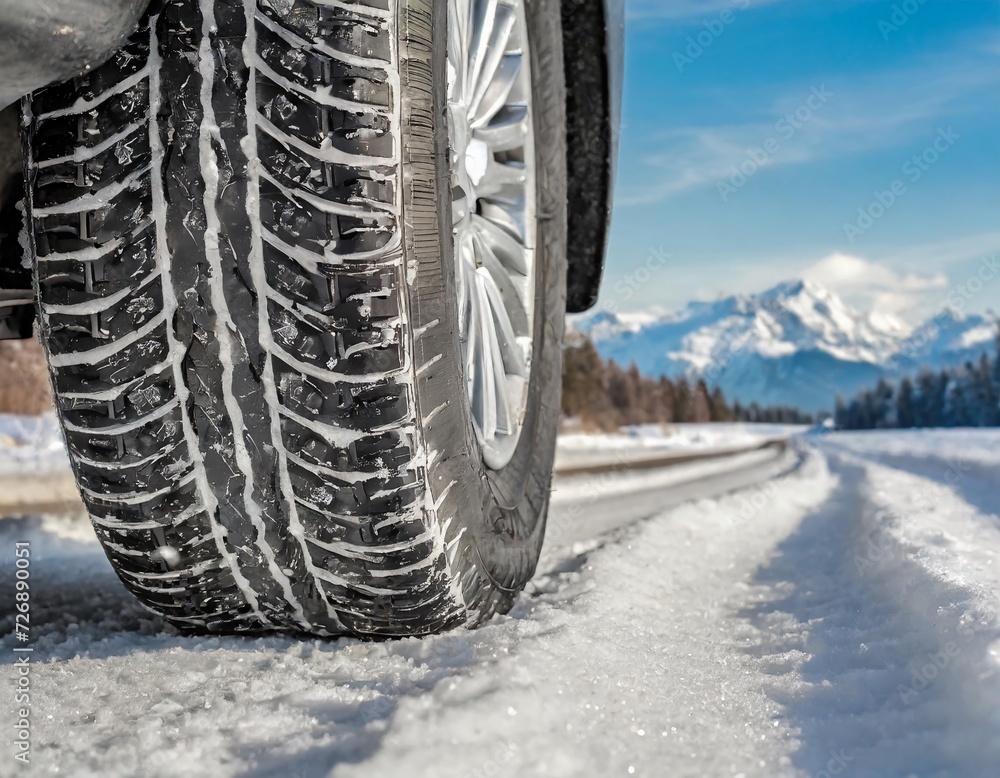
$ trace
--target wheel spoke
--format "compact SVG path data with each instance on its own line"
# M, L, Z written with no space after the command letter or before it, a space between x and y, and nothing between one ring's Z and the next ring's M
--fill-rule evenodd
M492 32L498 5L498 0L470 0L472 12L471 17L472 27L469 46L469 70L470 76L467 87L477 83L488 53L489 42ZM471 99L471 93L467 91L465 97Z
M522 247L525 236L525 229L523 209L506 207L502 204L488 201L484 199L478 204L481 215L486 222L495 225L502 232L509 234L518 245ZM523 254L523 247L520 252Z
M524 246L511 234L490 220L477 215L472 220L477 230L506 268L523 276L527 276L529 272L528 258Z
M499 4L491 34L483 55L483 61L481 67L477 72L472 88L469 113L474 116L484 95L494 82L501 64L507 54L508 45L515 22L515 11L509 7Z
M480 408L479 421L484 438L488 441L494 439L497 428L497 413L498 377L495 370L494 352L496 348L496 338L493 330L490 306L483 284L482 276L477 272L474 279L478 320L477 323L482 344L477 351L477 367L479 374L476 399Z
M523 335L527 333L529 325L529 317L521 298L520 292L517 288L527 279L521 278L521 284L516 282L489 246L481 240L476 240L476 253L480 264L492 277L504 309L504 313L514 329Z
M489 273L483 283L490 302L498 345L505 374L528 378L528 372L521 347L518 343L511 320L508 305L509 298L503 294L493 275ZM480 273L489 272L481 268Z
M465 334L469 329L469 320L471 316L471 305L468 281L469 267L475 268L475 261L468 256L472 249L465 239L460 246L456 237L456 249L458 260L458 265L456 274L457 278L459 307L459 319L460 337L465 341Z
M472 422L486 466L496 469L504 467L516 450L527 406L535 301L535 205L534 146L528 33L523 0L449 0L448 105L452 198L461 359Z
M452 205L452 216L455 223L462 221L470 212L472 204L464 190L459 189L453 190Z
M514 105L503 108L488 125L474 129L474 137L484 142L495 152L504 152L522 147L527 136L529 114L526 106Z
M468 306L468 312L465 342L466 348L465 356L466 384L471 398L474 399L476 394L476 385L480 377L477 368L476 359L481 349L479 341L481 334L478 318L479 317L478 302L474 280L474 271L467 271L465 281L465 293Z
M469 111L473 118L472 125L474 129L487 124L502 108L515 84L522 62L522 53L511 53L503 56L494 77L480 98L473 106L474 110Z
M448 11L449 16L448 31L449 100L454 100L463 94L468 82L468 58L461 53L469 51L470 4L468 0L450 0Z
M524 186L527 176L523 163L499 163L492 157L488 160L485 172L477 187L477 193L480 197L514 205L518 203L524 195Z
M481 286L484 295L487 299L487 306L492 315L488 317L485 323L488 336L487 342L491 345L489 352L494 380L495 418L492 432L495 439L497 433L508 434L516 428L511 406L511 400L508 384L510 372L507 367L504 344L501 334L496 327L494 301L488 290L493 280L481 270L479 274L482 279Z

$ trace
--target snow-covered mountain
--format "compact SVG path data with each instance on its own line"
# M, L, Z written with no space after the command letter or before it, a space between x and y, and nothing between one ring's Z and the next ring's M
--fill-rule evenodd
M810 281L786 282L759 294L733 296L711 302L695 302L672 314L618 314L599 312L573 319L572 327L590 336L601 354L622 364L634 362L647 375L704 376L712 384L720 386L729 397L745 403L788 404L810 411L830 409L837 393L847 396L885 376L892 377L928 365L935 368L975 358L994 347L995 325L981 316L959 317L947 311L915 329L893 315L857 312L827 288Z

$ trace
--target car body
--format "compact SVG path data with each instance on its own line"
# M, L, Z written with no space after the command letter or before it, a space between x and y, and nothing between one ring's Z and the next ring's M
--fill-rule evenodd
M148 4L148 0L0 0L0 37L5 43L0 50L0 109L23 95L49 83L66 80L103 62L118 48L131 33Z
M568 201L569 223L567 311L578 312L591 308L597 299L609 231L618 140L624 59L624 0L562 0L562 11L567 92ZM129 36L148 5L148 0L0 0L0 38L7 42L0 52L0 110L33 90L85 72L106 60ZM21 257L9 248L0 252L0 286L9 302L0 308L0 318L8 323L0 328L0 338L26 337L31 328L25 324L24 300L31 286L21 269ZM10 181L0 180L0 198L12 198ZM0 144L16 144L15 138L2 138ZM10 167L8 179L16 175Z

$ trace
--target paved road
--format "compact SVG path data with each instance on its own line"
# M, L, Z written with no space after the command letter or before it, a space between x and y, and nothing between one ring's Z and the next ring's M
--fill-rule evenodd
M700 452L659 459L660 467L651 466L648 461L635 468L630 464L611 463L599 472L561 474L555 479L546 540L547 551L554 551L559 547L587 540L658 514L682 503L715 497L762 483L788 472L798 465L801 456L788 448L787 441L779 440L757 447L724 450L707 456Z

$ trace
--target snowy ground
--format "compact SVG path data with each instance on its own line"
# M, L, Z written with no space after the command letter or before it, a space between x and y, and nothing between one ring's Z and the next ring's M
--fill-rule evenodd
M32 711L34 771L77 776L555 776L991 776L1000 756L1000 434L959 432L804 436L788 451L753 452L719 463L685 464L684 477L655 472L559 483L541 573L510 614L475 632L379 643L181 637L142 610L122 591L80 517L54 516L0 521L6 580L0 586L3 634L10 632L13 596L9 560L15 540L32 539ZM0 646L0 660L13 675L10 638ZM11 732L11 702L0 707L2 731Z

